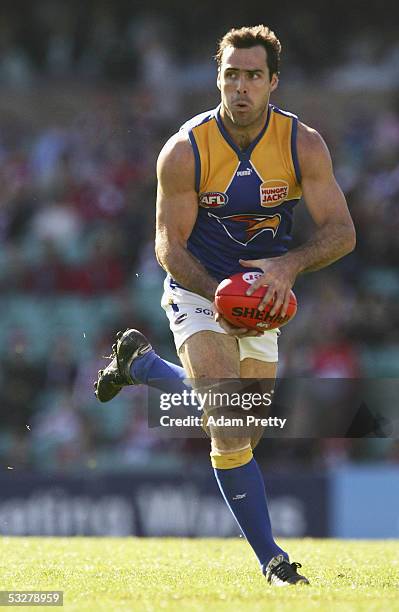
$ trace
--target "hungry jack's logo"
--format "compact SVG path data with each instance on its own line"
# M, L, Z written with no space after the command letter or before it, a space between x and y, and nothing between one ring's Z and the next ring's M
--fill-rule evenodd
M224 217L219 217L208 212L209 216L218 221L231 239L240 244L245 246L264 231L271 231L274 239L276 235L281 221L281 215L277 214L273 215L256 215L244 214L232 215Z
M265 182L260 185L260 202L262 207L273 207L279 205L287 199L289 191L289 186L287 182L283 180L276 179L265 181Z

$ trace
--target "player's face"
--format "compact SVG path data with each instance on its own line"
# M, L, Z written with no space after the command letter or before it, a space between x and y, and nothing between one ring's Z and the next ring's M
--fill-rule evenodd
M248 127L258 122L266 114L269 101L270 93L277 87L278 81L277 75L273 74L271 80L267 63L267 54L265 48L260 45L245 49L237 49L229 46L224 50L217 83L221 93L222 106L231 121L238 127Z

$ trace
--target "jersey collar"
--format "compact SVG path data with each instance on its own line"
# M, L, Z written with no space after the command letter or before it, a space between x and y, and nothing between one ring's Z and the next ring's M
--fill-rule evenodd
M247 149L241 150L232 139L225 127L221 118L220 112L221 106L220 104L215 110L215 116L217 124L221 134L228 144L235 152L240 160L241 161L249 160L250 157L254 149L258 143L264 135L267 129L269 123L271 112L271 107L269 103L267 116L264 127L262 129L255 139L251 142Z

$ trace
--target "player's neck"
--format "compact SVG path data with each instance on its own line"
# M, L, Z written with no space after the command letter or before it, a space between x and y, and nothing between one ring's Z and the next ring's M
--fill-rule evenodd
M220 116L227 131L230 137L237 146L242 150L247 149L260 133L264 127L267 119L268 107L265 111L254 123L249 126L241 127L236 125L231 119L222 105L220 111Z

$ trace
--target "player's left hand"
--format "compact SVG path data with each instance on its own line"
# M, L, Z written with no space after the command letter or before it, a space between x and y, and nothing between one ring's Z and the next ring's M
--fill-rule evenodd
M213 303L214 317L215 319L227 334L238 338L253 337L259 337L263 336L263 331L252 329L238 327L233 325L225 319L222 315L217 309L216 302Z
M298 271L294 260L288 254L282 256L268 259L246 260L239 259L239 263L244 267L261 269L263 273L257 280L253 282L245 294L250 295L260 287L267 285L268 288L258 307L261 312L267 303L275 297L274 304L270 312L271 317L277 313L282 305L281 316L285 316L289 303L290 291L295 281Z

